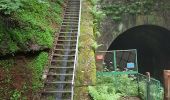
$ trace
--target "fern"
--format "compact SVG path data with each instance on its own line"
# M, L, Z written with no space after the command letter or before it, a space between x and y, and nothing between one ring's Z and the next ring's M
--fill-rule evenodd
M10 14L12 12L19 10L19 9L22 5L21 0L1 0L0 3L0 11L4 13L5 14Z
M95 41L93 41L93 44L91 46L94 51L98 48L104 44L99 44Z
M90 95L91 95L94 100L119 100L120 96L120 95L118 92L117 94L114 88L115 87L110 87L106 86L102 85L104 86L98 86L94 87L90 86L88 87Z

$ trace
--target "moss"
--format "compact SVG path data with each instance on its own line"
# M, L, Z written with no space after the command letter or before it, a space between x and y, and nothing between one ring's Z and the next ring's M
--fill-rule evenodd
M43 50L41 49L51 48L52 46L54 34L56 30L57 23L60 24L62 20L61 17L63 11L62 7L63 9L64 0L60 0L56 1L56 0L51 1L45 0L41 1L37 0L25 0L21 2L23 3L22 7L20 7L20 9L14 12L8 17L7 18L2 16L0 16L1 21L0 22L0 54L4 55L8 53L13 53L19 51L26 51L35 50L33 46L32 48L32 45L36 45L38 48L39 49ZM7 39L4 38L9 38Z
M41 52L29 65L32 71L32 75L33 73L32 78L32 88L35 92L36 91L41 88L43 84L41 78L42 80L42 76L44 68L47 63L48 59L48 53L44 52Z
M96 80L96 70L95 61L94 52L92 48L91 47L93 43L94 39L93 32L93 18L90 12L91 7L92 7L88 1L83 1L82 9L81 26L81 30L79 40L79 46L78 65L76 74L75 91L75 95L74 99L77 100L88 100L89 98L87 88L88 85L94 85Z
M0 60L0 68L8 69L12 67L14 64L14 60L12 59L8 59L10 60Z
M88 94L88 87L84 86L86 87L79 87L75 88L74 95L75 93L74 97L74 100L91 100Z

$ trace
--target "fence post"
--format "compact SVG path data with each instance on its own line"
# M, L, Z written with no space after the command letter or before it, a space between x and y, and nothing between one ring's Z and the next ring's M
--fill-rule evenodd
M147 100L151 100L150 97L151 99L150 94L150 72L146 72L147 77L148 75L147 80L147 87L146 85L147 91Z
M170 100L170 70L164 70L164 82L165 94L165 98L164 96L165 100Z

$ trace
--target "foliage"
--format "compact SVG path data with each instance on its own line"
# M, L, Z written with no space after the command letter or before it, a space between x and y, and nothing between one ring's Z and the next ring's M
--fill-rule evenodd
M0 20L1 18L0 25L0 46L1 54L4 55L8 53L14 53L18 51L27 51L41 49L47 48L51 48L52 47L53 39L54 34L56 30L55 24L57 23L60 24L62 20L61 18L62 8L64 1L65 0L55 0L51 1L45 0L14 0L13 4L14 3L20 2L22 6L19 6L17 10L13 10L10 14L10 16L6 17L0 15ZM36 46L37 49L36 49L31 45ZM3 2L7 2L9 1L5 1Z
M96 100L101 100L99 99L95 99L96 98L100 97L101 93L103 93L106 95L102 97L106 97L105 96L112 93L109 92L107 93L103 91L100 91L100 89L105 90L103 89L107 86L109 89L114 90L115 90L114 95L119 93L119 96L123 97L130 96L139 96L143 99L141 100L145 100L147 95L147 85L146 78L141 80L141 81L138 79L136 78L141 78L141 76L140 74L136 76L132 75L131 76L125 75L121 75L105 76L98 76L97 79L97 85L91 90L89 92L91 96ZM158 83L155 79L151 79L150 90L150 97L154 100L163 100L163 89L164 88L160 87L159 81ZM90 92L93 91L94 93ZM105 99L102 99L102 100L106 100ZM106 99L107 100L109 100L110 99ZM138 90L139 88L139 92Z
M19 90L14 90L13 93L12 97L9 98L12 100L16 100L20 99L21 95L21 92L17 91Z
M44 52L41 52L34 60L30 65L31 68L33 72L33 74L32 72L33 76L32 79L33 77L32 84L33 86L32 87L34 91L37 91L37 89L41 88L43 84L42 83L42 79L41 81L43 72L45 66L46 66L48 59L48 53Z
M0 67L6 69L7 69L11 68L14 64L14 60L12 59L8 60L0 60Z
M96 87L89 87L89 92L91 96L92 96L94 100L119 100L120 97L125 96L138 96L138 92L137 83L134 78L131 78L126 75L120 75L116 76L108 77L101 76L103 77L98 77L97 79L97 83Z
M101 36L100 31L99 33L100 28L99 30L100 23L105 16L105 15L102 11L97 8L97 6L95 6L91 9L91 13L93 16L93 20L94 18L93 23L93 34L95 38L96 39Z
M103 10L107 16L112 16L112 19L115 21L120 21L122 16L125 14L130 14L134 15L139 14L147 14L153 11L154 9L155 4L156 6L156 2L153 0L132 0L128 2L124 2L126 3L119 1L121 2L114 2L113 4L107 5L102 7Z
M0 12L3 12L5 14L11 14L9 13L14 12L18 10L19 10L19 9L22 5L21 0L1 0L0 3Z
M149 87L150 87L150 98L152 98L154 100L164 100L164 91L163 87L160 87L160 84L154 84L154 80L151 79L150 83L151 83ZM143 100L147 99L147 82L143 80L144 81L140 81L139 84L139 95Z
M137 82L134 77L128 77L128 75L114 75L116 76L108 77L103 77L105 76L101 77L100 78L99 76L97 80L98 84L104 84L108 85L107 84L112 86L115 87L116 91L119 93L120 93L125 96L127 95L130 96L137 96L138 94L138 87Z
M120 94L115 92L117 91L112 87L109 87L104 85L102 86L97 86L95 87L89 86L89 92L90 94L93 98L93 100L118 100L120 98Z
M99 1L100 0L88 0L94 7Z
M96 48L98 48L103 45L101 44L99 44L95 41L93 41L93 44L91 46L94 52L98 49Z

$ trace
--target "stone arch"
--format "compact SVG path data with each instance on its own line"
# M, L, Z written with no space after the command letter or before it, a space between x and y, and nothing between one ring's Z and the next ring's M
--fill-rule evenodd
M170 69L170 30L167 29L160 26L152 25L141 25L129 29L124 32L116 37L114 41L113 41L108 49L109 50L115 50L133 49L137 49L138 51L138 56L139 72L144 74L146 71L151 72L151 75L156 78L162 81L163 81L163 70L168 69Z

